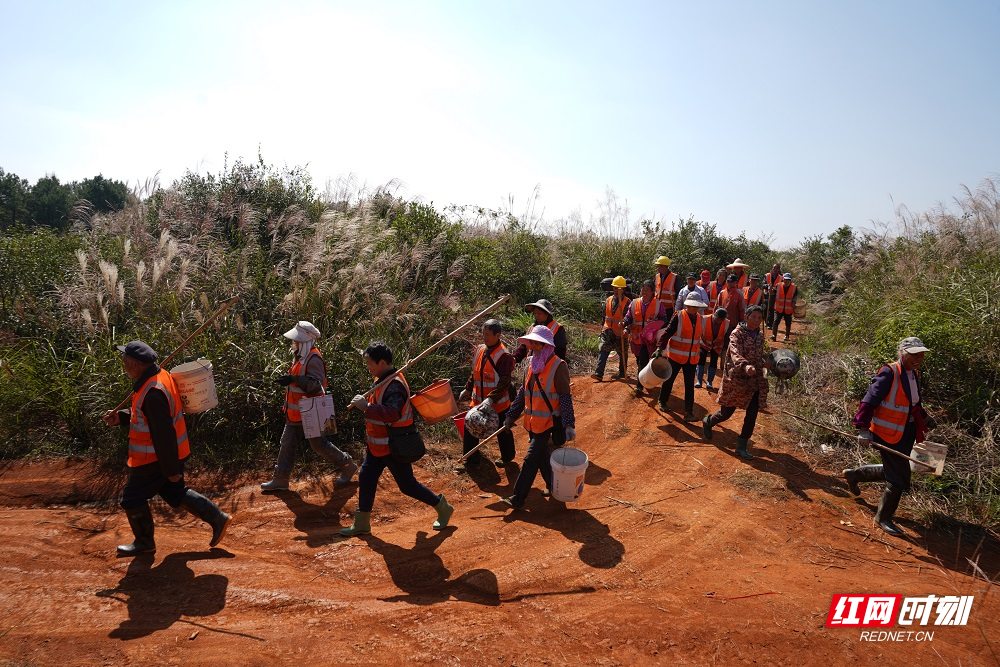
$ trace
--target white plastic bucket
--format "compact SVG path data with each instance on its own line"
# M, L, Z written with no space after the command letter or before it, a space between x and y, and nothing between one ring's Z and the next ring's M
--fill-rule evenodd
M661 386L664 382L670 378L672 371L672 367L669 361L665 356L649 360L651 361L639 373L638 380L645 388L650 389Z
M586 453L578 449L570 447L563 447L554 451L550 459L552 470L552 483L551 494L554 499L563 502L573 502L581 496L584 488L585 473L589 463Z
M194 414L206 411L218 405L218 401L212 371L212 363L203 357L193 362L182 364L170 371L180 393L183 406L183 412L187 414Z

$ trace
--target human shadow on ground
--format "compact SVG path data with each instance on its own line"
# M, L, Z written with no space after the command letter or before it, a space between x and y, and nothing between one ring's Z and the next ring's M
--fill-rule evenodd
M515 463L505 469L497 469L492 461L497 455L496 453L484 452L481 457L467 466L467 474L480 489L485 492L498 493L501 488L512 485L517 473L517 464Z
M339 531L341 527L339 515L345 505L357 492L357 484L330 487L321 483L318 488L323 495L330 493L327 501L321 505L308 502L298 491L285 490L266 494L278 498L284 502L295 517L293 527L303 534L292 539L300 541L304 540L309 547L320 547L339 540Z
M536 500L530 496L524 507L510 511L503 519L505 523L520 521L560 532L569 540L580 543L579 555L582 562L592 567L606 569L614 567L621 562L625 552L625 545L610 535L610 528L585 510L568 508L565 504L550 497L546 500ZM510 509L505 504L495 503L489 507L499 510Z
M492 571L478 568L463 573L455 579L450 579L451 574L436 551L446 538L454 532L454 527L447 527L430 535L424 531L417 532L415 546L407 548L384 541L373 535L365 535L362 539L377 553L383 556L393 583L404 593L381 599L390 602L404 602L416 605L428 605L444 602L451 599L489 606L500 605L499 588L496 576Z
M591 459L589 459L588 466L585 473L585 483L589 486L599 486L609 479L612 475L611 471L600 466Z
M196 575L188 565L190 561L235 558L234 554L218 547L206 552L186 552L170 554L154 567L154 554L140 554L133 559L116 588L98 591L96 596L113 599L126 603L128 618L108 634L110 638L125 640L138 639L168 628L178 622L186 622L205 627L196 623L181 620L183 616L205 617L217 614L225 607L228 578L218 574L206 574Z

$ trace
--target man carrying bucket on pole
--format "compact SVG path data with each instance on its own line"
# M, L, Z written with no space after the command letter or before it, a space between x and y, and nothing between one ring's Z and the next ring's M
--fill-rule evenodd
M323 396L327 385L326 365L315 342L320 336L320 331L309 321L299 321L293 328L282 335L291 340L294 360L287 373L276 380L277 384L286 387L284 404L285 424L280 441L278 458L272 480L261 485L262 492L287 491L299 444L305 439L299 402L304 397ZM359 468L350 456L332 444L325 436L307 439L312 449L326 461L340 468L340 474L334 482L340 485L349 483Z
M509 391L515 361L502 342L500 336L502 329L501 321L495 319L489 319L483 324L482 331L483 344L478 346L473 356L472 372L463 391L459 395L459 401L469 400L472 408L489 400L492 408L497 414L500 424L505 419L511 403ZM508 429L501 432L497 437L501 457L494 462L497 467L506 467L512 463L516 455L513 432ZM479 440L470 433L470 429L466 428L463 433L463 455L478 446ZM455 469L459 472L464 472L468 466L476 464L482 458L477 452L470 457L465 465Z
M134 535L134 542L117 547L117 555L126 557L155 552L153 515L147 501L158 494L172 508L184 508L210 525L213 533L209 546L214 547L220 543L233 518L207 498L185 486L183 475L184 462L190 452L180 393L170 373L156 364L157 353L141 341L133 341L117 348L122 354L122 364L126 373L134 382L131 409L119 411L109 410L102 417L107 425L119 425L128 430L128 479L122 492L120 503Z
M518 417L524 415L523 424L529 435L529 447L516 482L514 495L501 501L514 509L523 507L537 473L541 472L547 490L552 487L551 451L575 439L575 418L570 390L570 377L567 363L556 356L552 332L544 326L536 326L517 341L530 347L532 354L524 383L509 409L504 424L508 429L513 427Z

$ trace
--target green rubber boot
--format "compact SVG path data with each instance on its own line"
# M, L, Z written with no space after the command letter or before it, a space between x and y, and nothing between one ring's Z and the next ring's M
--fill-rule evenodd
M746 460L751 460L754 458L753 455L748 452L747 448L748 444L748 440L743 438L737 438L737 444L736 453L742 458Z
M364 512L359 510L354 513L354 520L351 526L340 530L340 534L348 537L363 534L370 534L371 530L370 523L370 512Z
M440 530L447 526L450 519L454 511L454 507L448 503L443 494L438 494L439 501L435 508L438 515L437 519L433 524L433 529Z

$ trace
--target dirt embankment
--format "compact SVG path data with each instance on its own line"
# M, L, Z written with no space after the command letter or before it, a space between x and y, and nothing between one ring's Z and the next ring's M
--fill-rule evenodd
M855 500L836 471L813 468L772 415L762 414L751 448L756 459L746 464L733 453L742 412L718 429L713 443L702 442L699 424L682 423L679 382L666 415L656 410L652 399L634 399L626 383L574 378L580 447L591 457L584 497L569 506L540 496L540 478L524 509L511 513L497 499L510 493L517 471L480 467L469 478L450 471L458 452L438 448L418 466L417 476L456 505L452 528L432 531L433 511L401 495L385 474L376 500L372 537L344 539L337 534L356 506L357 485L333 490L330 477L296 482L290 492L266 496L251 482L221 494L221 503L238 517L221 548L208 550L208 529L191 516L157 505L157 554L118 561L113 547L131 538L125 517L112 506L79 501L114 498L121 480L96 479L87 465L58 462L10 465L0 477L0 587L5 601L0 634L0 664L39 665L517 664L582 664L971 665L998 664L992 651L1000 651L1000 605L987 580L1000 574L1000 549L994 540L971 542L946 533L929 533L901 512L907 540L890 539L871 525L876 487ZM932 627L934 641L860 642L860 629L823 627L834 593L976 596L965 627ZM698 389L696 415L714 409L714 395ZM516 441L522 457L527 443L521 430ZM972 576L971 559L984 574Z

